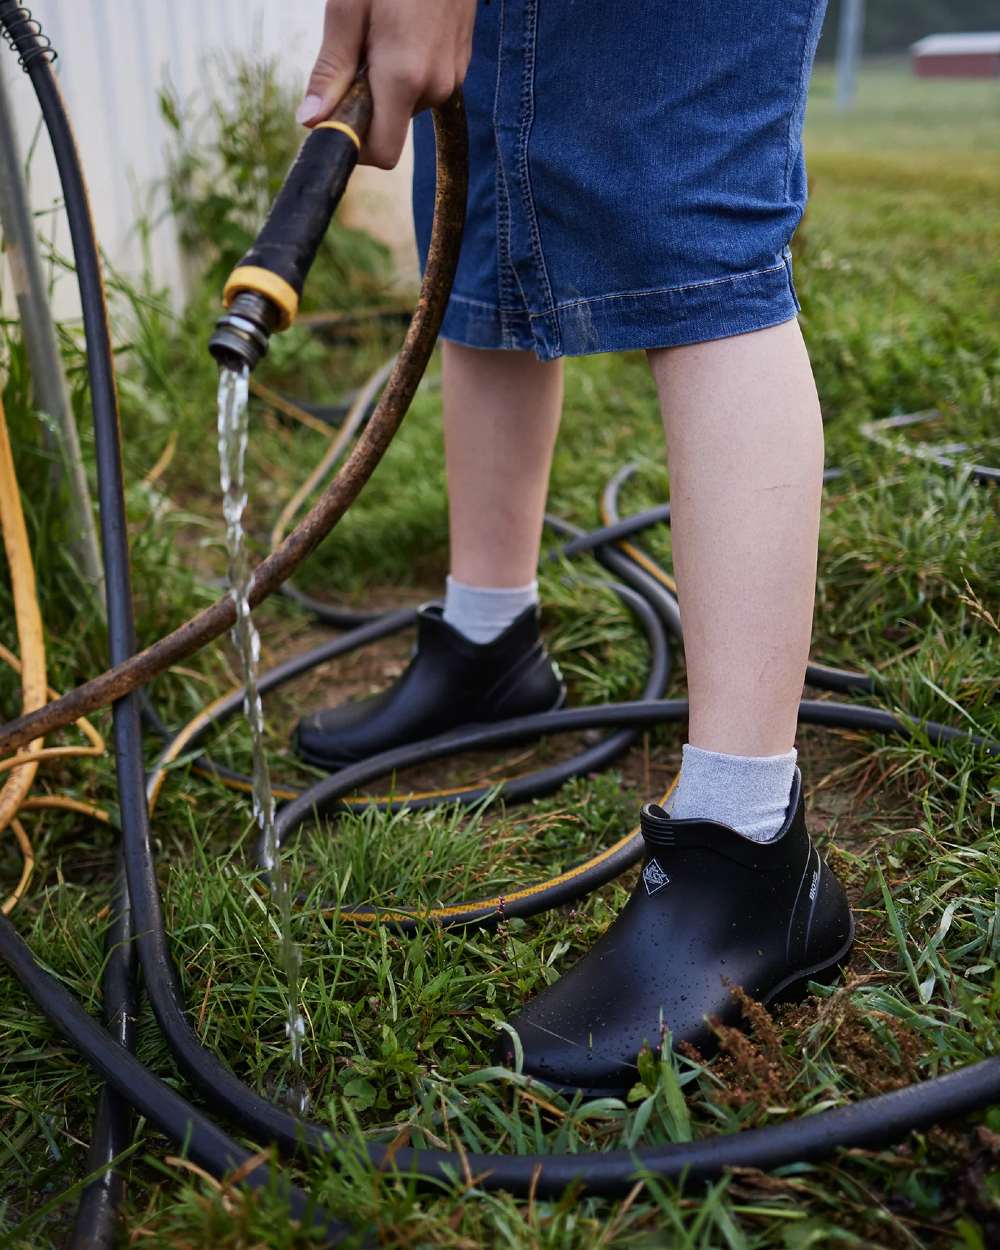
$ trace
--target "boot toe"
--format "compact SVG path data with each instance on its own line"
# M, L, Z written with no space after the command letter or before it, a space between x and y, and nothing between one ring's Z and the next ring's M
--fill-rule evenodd
M564 979L530 1002L510 1024L521 1043L524 1072L567 1094L580 1090L588 1097L610 1096L623 1097L639 1079L637 1063L639 1052L646 1048L658 1051L668 1030L674 1046L684 1042L707 1054L712 1049L713 1033L706 1019L732 1016L735 1007L721 978L706 978L703 994L684 994L681 1000L670 986L639 997L627 990L620 998L601 975L597 985L586 986L582 975L593 971L593 952L587 956ZM511 1068L515 1062L515 1046L509 1034L503 1035L496 1049L496 1060ZM655 969L649 980L656 982Z
M293 748L307 762L330 769L343 767L365 757L364 742L358 750L357 731L370 716L375 700L365 699L327 708L300 719L294 731Z
M600 1028L591 1031L589 1036L573 1037L560 1034L540 1023L522 1016L511 1022L523 1047L523 1075L534 1077L561 1092L571 1093L579 1091L590 1097L606 1096L623 1097L639 1078L635 1063L624 1060L620 1045L608 1043ZM513 1039L505 1032L496 1048L496 1060L509 1068L514 1066L515 1054ZM642 1047L644 1041L636 1031L633 1060Z

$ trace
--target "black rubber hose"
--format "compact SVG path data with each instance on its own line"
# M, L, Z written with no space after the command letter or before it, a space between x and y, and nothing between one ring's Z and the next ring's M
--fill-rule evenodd
M1000 1098L1000 1058L992 1058L908 1089L774 1127L660 1148L598 1155L530 1156L467 1155L468 1163L485 1187L552 1195L576 1180L589 1192L621 1195L643 1170L659 1176L713 1176L732 1166L769 1166L822 1157L840 1146L882 1144L903 1132L987 1105ZM0 923L0 952L46 1014L116 1088L129 1090L129 1100L155 1123L174 1133L178 1115L201 1115L121 1049L34 960L8 921ZM199 1082L224 1078L217 1097L248 1127L292 1152L304 1146L319 1150L355 1148L334 1142L324 1127L299 1121L247 1089L191 1036L203 1062L197 1064ZM467 732L460 737L466 750L502 745L539 729L577 729L623 722L645 727L685 717L685 700L574 709ZM338 786L356 786L383 772L453 753L460 742L455 735L384 754L328 780L329 797ZM802 721L909 734L911 727L884 712L852 706L803 702ZM460 1173L463 1157L454 1152L399 1150L390 1157L386 1147L370 1146L371 1161L438 1181ZM197 1119L188 1130L193 1158L195 1137L202 1166L217 1173L232 1165L233 1142ZM930 741L968 739L968 735L940 726L923 726ZM1000 754L1000 745L979 741L992 755ZM188 1068L196 1056L186 1055L182 1065Z
M121 502L124 488L119 442L117 397L110 334L107 324L103 280L91 224L87 192L67 114L47 56L40 53L36 30L18 4L2 0L0 20L31 79L50 138L67 209L83 315L98 470L98 496L102 548L104 556L109 658L112 665L130 656L135 646L127 529ZM134 778L143 771L137 695L131 695L113 706L113 734L123 820L135 818ZM106 1092L101 1097L92 1154L100 1161L114 1159L128 1146L131 1135L129 1110L116 1093ZM122 1181L109 1175L86 1195L84 1217L98 1216L103 1230L113 1226L115 1204L121 1192ZM121 958L112 958L108 976L116 987L132 978L132 961L123 947ZM112 1015L121 1005L121 999L111 1002L106 1009ZM131 1002L135 992L129 987L122 996ZM128 914L127 898L119 910Z
M319 599L298 588L294 583L286 582L281 589L282 596L295 603L311 614L321 623L332 629L352 630L360 626L380 620L386 613L369 610L357 610L341 607Z
M101 1173L83 1189L66 1250L103 1250L114 1244L118 1210L124 1195L124 1179L115 1162L131 1139L132 1117L130 1102L106 1083L99 1094L91 1146L87 1156L86 1174ZM112 919L106 937L106 957L102 985L104 1024L109 1036L126 1051L134 1051L139 1002L129 901L123 866L119 856L112 901Z
M148 1120L184 1146L188 1158L219 1178L254 1160L254 1154L237 1143L126 1050L84 1010L55 977L41 969L7 917L0 917L0 952L16 978L59 1032L81 1053L111 1088ZM319 1223L332 1246L354 1230L322 1214L309 1197L292 1186L284 1183L263 1163L249 1169L240 1183L253 1188L278 1190L287 1201L293 1216L308 1225Z
M69 119L48 56L39 42L37 26L14 0L0 0L0 23L19 54L36 94L50 139L65 202L75 262L85 334L92 413L94 423L100 526L104 564L110 663L113 666L131 657L136 648L114 361L101 267L86 186ZM112 704L115 767L119 793L123 854L130 892L137 871L135 850L149 844L139 695L135 691ZM105 1159L121 1154L130 1142L128 1111L111 1100L100 1125L95 1149ZM220 1176L250 1156L206 1121L212 1145L202 1155L202 1165ZM114 1039L85 1015L76 1023L81 1035L97 1033L116 1050L121 1071L129 1071L140 1084L157 1081ZM4 956L29 992L34 992L25 977L32 956L6 920L1 928ZM183 1117L176 1103L170 1105L169 1125L156 1119L157 1124L194 1152L195 1120ZM58 1013L76 1005L58 984L48 986L43 998ZM141 952L147 935L143 931L148 916L136 915L136 943L148 975L149 967ZM130 978L132 963L118 963L112 974L116 984L120 977ZM105 1209L119 1190L110 1184L95 1210ZM304 1212L308 1201L302 1195L289 1196ZM161 971L174 981L174 992L180 991L169 965ZM260 1168L245 1183L260 1185ZM130 901L122 896L122 916L130 910ZM178 1097L184 1116L194 1111ZM108 1082L121 1094L121 1082ZM105 1079L109 1077L109 1069L98 1067ZM141 1109L139 1101L130 1095L128 1100Z
M625 1195L639 1175L708 1180L733 1167L773 1168L793 1162L820 1160L846 1145L872 1148L893 1142L905 1134L969 1113L1000 1100L1000 1057L992 1057L954 1072L894 1092L778 1125L691 1142L637 1150L589 1154L507 1156L412 1150L372 1145L367 1148L374 1165L448 1184L467 1166L480 1188L555 1197L577 1182L587 1192L611 1197ZM190 1157L212 1173L221 1174L251 1157L118 1044L90 1018L55 978L41 969L8 920L0 916L0 949L8 965L48 1018L107 1081L152 1122L185 1141ZM316 1213L298 1191L288 1189L288 1201L294 1216L308 1224ZM305 1138L320 1150L333 1145L329 1134L304 1124ZM274 1183L263 1165L250 1172L243 1183L262 1188ZM349 1231L335 1222L326 1221L328 1244L335 1244Z
M579 535L558 551L551 554L547 559L557 559L561 557L569 557L611 544L615 544L637 533L662 523L669 524L671 514L670 503L665 503L618 520L614 523L588 531L580 531Z
M639 730L687 720L688 700L679 699L613 703L557 710L487 725L476 726L396 748L339 770L286 804L277 816L281 836L286 834L308 814L333 810L341 797L380 778L408 768L423 765L451 755L509 746L532 736L626 725ZM960 741L981 749L990 756L1000 756L1000 743L931 721L910 723L886 711L855 704L803 699L799 704L798 723L912 738L922 733L933 746Z
M607 533L610 540L620 541L641 529L662 522L670 523L670 510L669 503L624 520L620 517L618 503L620 492L625 483L638 471L638 464L630 463L617 470L608 481L602 496L602 504L612 523L603 530L594 533ZM815 663L810 661L806 668L805 685L838 693L877 693L877 686L873 678L866 674ZM827 468L822 475L825 483L843 476L843 469ZM644 550L641 557L651 564L657 564ZM584 534L578 541L582 544L590 537Z
M632 560L629 556L610 545L598 547L594 552L597 562L643 597L653 606L667 630L678 640L683 639L678 602L671 592ZM546 514L545 523L559 534L574 540L586 536L578 526L551 514Z

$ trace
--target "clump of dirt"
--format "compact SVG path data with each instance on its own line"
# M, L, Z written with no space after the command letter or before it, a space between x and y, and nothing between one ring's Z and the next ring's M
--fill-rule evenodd
M828 999L813 999L786 1009L782 1019L783 1026L803 1037L807 1031L824 1039L827 1052L851 1083L865 1096L883 1094L920 1080L919 1062L926 1049L925 1041L901 1020L884 1012L860 1009L848 995L858 982L850 982L841 990Z
M885 1093L919 1081L918 1063L925 1046L918 1035L898 1019L880 1012L863 1015L859 1009L845 1000L844 1018L831 1044L832 1053L838 1064L847 1070L868 1096ZM877 1022L881 1030L889 1036L890 1044L879 1038L873 1029L873 1022Z
M783 1050L778 1025L765 1007L750 997L741 986L729 985L730 993L738 1004L750 1032L715 1020L710 1022L719 1047L719 1055L713 1067L713 1074L722 1081L722 1088L713 1092L713 1100L725 1105L741 1107L751 1103L762 1108L786 1102L789 1085L795 1077L796 1067ZM682 1043L679 1049L693 1059L704 1062L695 1049Z
M920 1080L919 1062L926 1048L920 1036L898 1019L879 1011L862 1012L851 1000L848 992L857 985L854 981L827 1000L814 997L782 1008L776 1017L738 986L728 987L742 1014L742 1026L711 1022L719 1051L712 1070L723 1086L713 1091L713 1102L738 1108L752 1104L760 1108L788 1105L789 1092L798 1078L800 1066L797 1056L816 1038L850 1085L864 1096L883 1094ZM678 1050L698 1062L705 1062L695 1048L682 1044Z

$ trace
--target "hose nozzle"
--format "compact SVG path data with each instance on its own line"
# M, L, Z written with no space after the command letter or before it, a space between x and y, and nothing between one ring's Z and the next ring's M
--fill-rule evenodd
M253 369L266 352L271 334L293 324L306 276L355 165L372 116L372 101L366 74L362 70L329 119L318 124L306 137L254 244L232 272L222 293L226 312L219 318L208 349L221 367Z
M227 309L217 321L215 330L209 340L209 351L220 366L238 371L245 365L251 372L267 352L271 333L278 327L279 313L274 303L259 292L244 290L235 295Z

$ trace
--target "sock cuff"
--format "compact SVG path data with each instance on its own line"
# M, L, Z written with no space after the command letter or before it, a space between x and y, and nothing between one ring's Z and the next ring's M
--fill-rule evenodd
M468 594L478 596L524 600L529 602L536 601L538 597L538 583L537 579L518 587L496 587L476 586L459 581L448 573L446 580L446 593Z
M793 747L789 752L770 756L750 756L736 755L712 751L686 744L682 748L682 763L693 768L707 765L715 769L729 768L741 772L746 768L766 768L770 766L777 770L790 771L797 763L797 749Z
M483 644L493 641L527 609L538 602L538 585L536 580L522 587L484 587L472 586L458 581L449 575L447 579L444 613L444 621L475 643Z
M683 748L681 774L670 807L670 814L676 818L708 819L727 825L755 841L765 841L774 836L784 823L797 760L797 750L774 756L755 757L734 755L706 750L687 744Z

